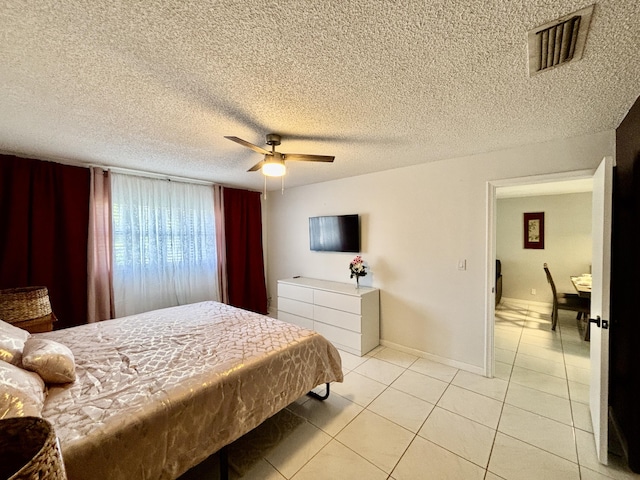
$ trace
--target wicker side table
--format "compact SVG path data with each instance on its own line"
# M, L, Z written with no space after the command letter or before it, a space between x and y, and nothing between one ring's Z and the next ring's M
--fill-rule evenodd
M28 332L33 333L48 332L53 330L53 322L57 320L53 314L50 314L45 316L34 319L24 321L16 322L8 322L18 327L28 331Z
M17 417L0 420L0 478L11 480L66 480L67 478L63 461L57 438L51 425L48 421L38 417Z
M53 329L53 323L57 320L51 309L47 288L40 286L34 286L32 287L26 287L0 290L0 319L32 333L36 333L50 331Z

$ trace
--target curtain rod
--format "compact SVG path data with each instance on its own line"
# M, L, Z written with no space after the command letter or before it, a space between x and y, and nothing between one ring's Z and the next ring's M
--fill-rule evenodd
M0 154L3 154L43 161L48 161L73 166L88 168L95 167L113 171L117 173L124 173L155 178L159 178L163 179L208 185L214 185L216 182L201 180L178 176L125 168L91 163L87 163L62 157L51 155L41 155L7 151L0 149Z
M139 170L128 169L120 167L88 163L84 163L76 160L72 160L64 157L60 157L49 155L40 155L23 153L21 152L7 151L0 149L0 154L2 154L43 161L50 161L67 165L86 168L96 167L105 170L111 170L115 172L126 173L155 178L161 178L171 180L207 185L219 185L223 187L241 189L259 192L259 190L249 188L223 184L218 182L208 181L189 178Z
M89 164L89 167L101 168L104 170L108 170L117 173L129 174L134 175L152 178L163 179L187 183L207 185L213 185L218 183L209 181L173 175L171 175L154 172L138 170L121 167L107 166L105 165Z
M146 171L130 169L126 168L92 164L86 164L86 166L100 168L118 173L129 174L153 178L163 179L187 183L206 185L217 185L223 187L259 192L258 190L242 187L228 185L217 182L195 179L191 178Z

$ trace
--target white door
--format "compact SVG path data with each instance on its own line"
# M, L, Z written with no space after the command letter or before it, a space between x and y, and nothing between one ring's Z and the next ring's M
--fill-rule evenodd
M610 273L613 158L605 157L595 173L593 179L592 214L592 274L591 319L598 322L590 322L590 359L591 363L590 386L590 408L598 460L605 465L608 461L607 451L608 445L608 383L609 371Z

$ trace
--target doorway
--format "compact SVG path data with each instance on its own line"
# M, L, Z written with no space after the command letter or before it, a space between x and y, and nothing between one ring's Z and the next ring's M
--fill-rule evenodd
M510 179L488 182L487 187L487 234L487 274L488 284L486 320L485 357L485 375L492 378L495 374L495 328L494 324L495 312L495 269L496 261L498 208L497 204L499 195L519 198L583 191L593 179L593 170L583 170L556 174ZM535 296L539 298L544 297L537 292L545 290L549 288L545 278L542 290L538 287L528 287L535 290ZM505 268L503 263L502 269L503 277L503 297L509 294L504 294L504 285L508 281L505 276ZM542 273L542 261L538 267ZM525 280L521 285L528 285ZM516 235L523 235L517 231Z
M497 189L496 230L496 265L500 261L504 296L511 305L531 306L534 311L545 313L553 302L552 290L542 266L547 264L558 293L577 296L578 292L571 278L584 275L585 282L591 272L592 252L592 201L593 179L583 179L514 187L502 187ZM534 217L541 228L537 242L523 241L529 232L524 231L525 221ZM538 328L550 332L550 328L542 324ZM579 327L586 332L584 325L580 322ZM560 311L562 317L568 312ZM575 318L575 313L567 316ZM589 303L586 297L583 302Z
M609 318L610 255L612 202L612 184L614 161L612 157L605 157L592 175L593 180L592 215L592 247L593 281L591 296L591 316L596 318L589 320L588 326L593 322L591 341L589 349L592 366L588 381L589 396L588 403L592 422L598 460L602 463L607 464L608 370L609 336L608 330ZM501 182L488 182L487 194L488 202L488 256L488 279L493 283L495 276L493 270L496 254L496 227L497 215L496 201L497 189L503 186L529 185L573 179L587 178L591 175L587 172L582 171L541 177L532 177ZM493 376L495 368L494 335L494 322L495 308L494 301L489 301L485 321L487 335L485 367L489 376ZM493 295L487 294L489 300L493 299ZM492 286L487 291L493 290Z

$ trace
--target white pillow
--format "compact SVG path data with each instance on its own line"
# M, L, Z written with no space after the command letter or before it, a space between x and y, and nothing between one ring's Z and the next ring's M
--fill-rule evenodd
M76 377L75 372L75 361L72 351L66 346L53 340L39 338L32 336L25 343L22 358L22 364L23 368L36 372L46 383L66 383L75 381Z
M1 320L0 321L0 359L17 366L21 366L21 359L25 341L30 337L30 333L22 329Z
M38 374L24 370L6 362L0 362L0 419L13 417L34 416L40 416L44 405L45 396L44 392L45 388L45 384Z

